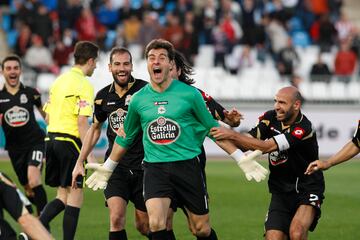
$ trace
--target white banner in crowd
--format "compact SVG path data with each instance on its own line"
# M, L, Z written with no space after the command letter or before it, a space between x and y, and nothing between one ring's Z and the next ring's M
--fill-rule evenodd
M316 130L319 146L319 152L320 156L328 156L335 153L348 141L352 138L360 118L359 113L355 110L337 111L332 110L334 109L322 110L315 109L317 110L305 110L303 112L313 124ZM246 132L252 128L257 122L259 116L263 113L260 111L256 111L246 110L242 112L245 118L239 127L235 129L237 131ZM205 144L205 148L208 156L226 156L226 153L207 137Z

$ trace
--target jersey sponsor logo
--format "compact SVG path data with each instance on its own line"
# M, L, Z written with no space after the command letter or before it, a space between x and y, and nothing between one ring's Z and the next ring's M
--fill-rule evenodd
M26 95L25 94L21 94L20 97L20 103L24 104L28 102L28 99Z
M115 105L115 102L107 102L108 107L110 105Z
M288 158L288 154L287 151L274 151L269 154L269 161L271 165L276 166L284 163L287 162Z
M155 107L156 106L161 105L167 105L168 103L168 101L158 101L154 102Z
M84 108L90 105L86 100L79 100L78 105L80 109L83 108Z
M299 139L302 139L305 133L305 130L299 127L295 127L295 128L291 133L293 136Z
M12 127L20 127L24 125L29 121L30 117L28 110L24 108L16 106L14 106L5 112L4 117L5 120L8 125Z
M0 99L0 103L10 102L10 99Z
M127 116L127 111L126 111L121 108L118 109L110 114L108 118L108 122L112 130L116 133L117 133L118 129L122 126L125 120L126 114Z
M177 122L173 121L173 120L162 117L160 117L150 123L147 129L147 133L150 140L154 143L160 145L164 145L169 144L175 142L180 135L180 128Z

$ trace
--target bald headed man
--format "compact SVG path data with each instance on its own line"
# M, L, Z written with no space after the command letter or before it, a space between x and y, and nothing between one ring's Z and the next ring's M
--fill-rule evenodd
M303 99L297 88L290 86L279 89L274 98L274 109L266 112L260 116L258 124L246 134L238 133L226 128L219 127L211 129L211 133L217 140L228 139L232 140L238 147L244 150L252 150L259 149L264 153L268 153L269 166L270 172L268 183L269 192L271 193L271 200L265 222L265 236L266 240L307 239L308 231L314 231L321 213L320 207L324 197L323 193L325 188L323 173L319 171L311 175L305 175L304 173L309 163L318 159L318 145L315 131L312 124L305 115L302 114L301 109Z

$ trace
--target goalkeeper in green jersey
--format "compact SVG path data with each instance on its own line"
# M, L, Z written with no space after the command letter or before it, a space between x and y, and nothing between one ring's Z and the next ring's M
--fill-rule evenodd
M150 42L146 47L145 54L147 61L147 67L150 77L150 83L135 94L131 99L124 125L126 137L117 137L110 156L103 165L91 164L87 167L96 170L85 183L92 189L105 188L110 175L138 133L142 130L145 155L144 160L144 198L149 217L149 222L152 239L168 239L166 228L166 219L171 199L179 199L184 205L188 214L193 234L199 239L217 239L216 233L210 226L208 202L204 180L198 159L204 139L211 128L218 125L207 110L203 99L198 90L179 81L174 81L170 74L174 64L174 48L170 42L161 39L157 39ZM243 158L242 153L229 141L218 141L215 142L236 160L249 179L253 178L258 181L263 180L266 176L267 171L255 161Z

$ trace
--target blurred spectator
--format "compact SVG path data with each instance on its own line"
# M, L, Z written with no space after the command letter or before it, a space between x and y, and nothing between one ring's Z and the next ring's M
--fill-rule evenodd
M174 47L180 51L184 50L183 49L182 46L184 34L184 29L182 25L180 25L180 21L178 16L170 12L168 12L166 16L167 18L167 24L164 28L162 37L167 40L171 42L174 46Z
M328 0L306 0L304 1L308 1L311 6L311 9L313 13L317 16L324 15L322 14L327 14L329 13Z
M19 26L19 35L16 42L15 48L15 52L18 56L23 57L30 46L31 44L31 32L30 28L27 24L23 23L20 23Z
M347 41L350 36L352 31L353 31L354 25L348 18L345 12L343 10L340 15L340 18L335 23L335 27L337 31L338 41L340 42Z
M314 42L318 44L320 48L320 51L324 52L328 52L330 51L332 46L334 45L337 33L333 23L331 22L328 14L322 14L324 15L320 15L319 20L315 21L311 28L310 33L312 38Z
M97 18L101 24L105 25L106 26L108 30L115 30L119 20L119 13L118 9L114 8L113 4L111 0L104 0L103 4L100 6L96 13Z
M101 24L99 22L92 12L91 9L87 8L83 8L80 16L76 21L75 25L75 29L77 32L77 37L79 41L90 41L99 43L99 41L103 38L106 31L106 28Z
M123 24L125 20L130 18L130 16L134 14L138 14L135 10L131 8L131 4L130 0L123 0L123 3L120 9L119 10L119 20L121 24Z
M6 35L4 31L0 27L0 47L1 45L0 52L0 61L2 61L4 57L8 55L9 54L9 50L6 40Z
M213 42L213 29L215 28L216 24L216 10L215 1L213 0L206 0L204 8L202 10L200 17L202 20L201 38L203 39L202 42L204 44L212 44Z
M45 47L42 39L39 35L33 34L31 40L32 38L32 45L27 51L24 57L24 62L25 62L27 66L31 67L34 71L38 73L43 72L50 72L54 74L58 74L59 72L59 68L54 64L51 52L50 51L47 47Z
M114 44L114 46L119 46L128 47L128 44L125 37L124 27L122 25L118 25L117 29L116 30L116 36Z
M124 21L124 29L125 39L128 44L133 44L138 42L139 38L139 34L142 23L138 17L138 16L134 14Z
M177 0L176 2L176 6L174 11L175 15L179 16L180 23L183 24L184 24L186 16L186 13L190 11L193 11L193 6L192 1L186 0Z
M228 13L224 13L223 17L220 18L219 26L225 34L227 39L228 45L228 53L232 52L234 46L239 43L240 38L244 35L241 28L237 21L234 19L231 12L226 12Z
M254 46L255 42L255 25L256 27L255 20L255 4L254 0L244 0L242 6L241 4L242 9L241 14L242 17L241 22L241 26L243 33L242 43L247 45Z
M36 13L35 13L33 22L31 26L32 32L40 36L42 39L45 45L48 46L51 41L53 34L53 28L52 21L50 18L49 12L46 6L41 4L40 4L37 9Z
M138 41L140 45L144 47L152 40L161 37L162 27L159 22L158 19L159 15L155 12L145 12L143 20L143 23L140 28Z
M274 14L270 14L269 17L264 19L266 24L266 32L269 38L270 43L271 47L270 49L274 60L277 61L277 58L281 49L283 49L287 47L288 38L289 38L288 34L285 28L279 20Z
M354 74L355 69L357 61L357 59L356 55L350 48L350 43L346 41L340 43L340 48L335 57L334 71L339 81L346 82L344 83L349 83L351 79L352 74Z
M227 69L227 67L225 61L225 56L227 55L228 51L228 43L227 38L225 33L220 26L216 26L213 30L212 35L213 33L213 37L214 53L214 66L221 66L225 69Z
M278 58L278 61L276 62L276 66L279 73L284 79L286 79L290 80L291 76L293 76L294 72L294 68L300 63L300 60L298 55L294 47L293 46L291 38L288 38L286 47L280 50Z
M55 48L53 54L54 63L58 66L61 67L67 65L69 65L69 58L73 50L73 46L71 45L69 46L65 45L63 41L61 40L57 40L55 44Z
M83 8L82 5L82 1L80 0L60 0L58 3L58 13L59 17L60 31L62 32L64 29L69 28L74 29L77 20L81 14Z
M312 65L310 73L310 78L312 82L323 82L328 83L330 82L332 73L331 73L327 64L322 60L322 56L321 52L318 54L317 61Z
M194 61L197 54L198 54L199 42L199 38L198 33L195 28L195 16L193 12L192 11L188 11L185 13L184 32L182 47L182 52L184 56L191 65L194 65Z

